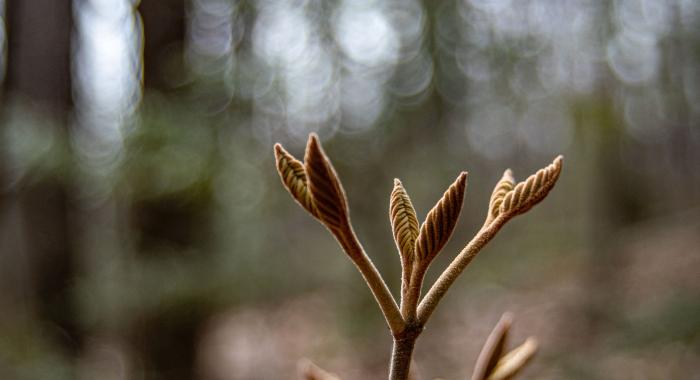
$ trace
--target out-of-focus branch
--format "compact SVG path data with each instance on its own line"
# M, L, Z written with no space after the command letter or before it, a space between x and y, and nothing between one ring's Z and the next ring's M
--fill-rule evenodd
M490 334L477 360L471 380L506 380L511 379L521 371L536 353L538 347L535 338L531 337L527 339L524 343L506 354L504 354L506 349L508 333L512 324L512 317L509 313L505 313L501 318Z

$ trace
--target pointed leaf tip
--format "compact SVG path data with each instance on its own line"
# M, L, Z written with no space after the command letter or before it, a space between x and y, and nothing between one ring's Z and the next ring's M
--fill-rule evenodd
M410 199L400 180L394 179L394 187L390 196L390 220L392 227L395 242L402 259L402 265L404 268L413 261L413 257L415 242L419 232L419 225L414 208Z
M282 148L282 144L278 143L275 143L274 151L275 153L275 157L277 158L284 152L284 148Z
M315 202L320 216L325 225L331 229L336 230L349 227L349 221L347 203L345 193L334 169L329 159L323 150L316 134L312 133L309 137L308 143L306 148L304 165L308 179L310 191Z
M280 144L275 144L274 150L276 161L277 169L283 184L288 191L297 202L305 209L314 216L317 216L317 209L308 187L306 171L303 164L286 151Z
M557 182L562 167L563 157L559 156L554 159L552 163L528 177L526 180L519 183L511 190L507 192L499 204L500 208L497 213L503 214L508 213L511 217L517 215L525 213L538 203L544 199Z
M514 175L512 169L509 168L505 170L502 177L502 180L506 180L511 182L515 182Z
M317 134L313 132L309 134L307 142L307 145L310 144L320 145L319 138Z
M466 186L467 173L462 171L457 178L444 193L442 197L438 202L430 211L421 227L416 243L416 255L421 261L426 270L430 263L445 245L449 239L456 225L462 207Z
M485 221L484 226L488 226L500 213L500 207L505 197L515 186L515 182L512 171L511 169L506 169L501 178L497 183L492 192L489 202L489 210Z
M274 146L274 153L276 160L279 160L281 156L282 156L289 153L283 148L283 146L279 143L275 143Z
M503 324L508 326L509 328L512 324L514 319L514 317L513 313L509 312L505 312L501 317L501 322L498 323L503 323Z

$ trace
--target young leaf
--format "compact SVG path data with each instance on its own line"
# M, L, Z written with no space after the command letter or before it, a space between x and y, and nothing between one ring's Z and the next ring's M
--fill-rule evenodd
M421 226L416 243L415 251L417 259L421 261L423 267L426 268L448 241L454 229L460 213L466 187L466 182L467 172L462 172L455 181L448 189L443 196L428 214L425 221Z
M401 297L402 313L408 313L409 311L405 309L412 276L414 259L415 246L415 242L419 232L419 225L414 208L407 193L398 179L395 179L393 189L390 198L390 219L392 227L394 239L400 255L402 268L401 281Z
M314 216L318 218L318 212L308 187L306 173L303 164L286 151L280 144L275 144L274 149L278 172L285 187L295 200L305 209Z
M412 259L416 239L419 233L419 225L414 208L410 199L400 180L395 179L393 188L390 199L390 217L394 238L402 260L402 264L409 264L413 261Z
M478 357L473 374L472 380L486 380L493 371L504 352L507 341L509 331L512 324L512 315L509 313L505 313L491 332Z
M504 197L500 206L500 213L515 216L526 212L535 205L545 198L549 192L554 186L560 174L563 160L563 156L558 156L552 163L546 167L541 169L529 177L524 181L517 184L514 189L508 192Z
M500 214L500 207L507 193L514 189L515 183L511 170L507 169L504 173L501 179L496 185L492 193L489 204L489 211L484 225L487 226Z
M332 230L339 230L349 228L348 208L345 193L334 169L328 158L324 152L316 135L311 133L308 141L306 149L304 162L310 191L317 208L320 219Z

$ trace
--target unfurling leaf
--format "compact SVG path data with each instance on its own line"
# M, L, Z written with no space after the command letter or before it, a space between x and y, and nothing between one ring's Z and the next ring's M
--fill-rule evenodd
M416 239L419 233L419 225L414 208L410 199L400 180L395 179L393 188L390 199L390 214L391 222L394 238L402 260L402 263L407 264L411 263Z
M349 223L347 203L345 193L334 169L328 158L324 152L316 135L311 133L308 141L305 154L304 165L308 180L309 188L313 199L317 208L320 219L332 230L341 230L349 227Z
M562 167L563 157L559 155L551 164L532 175L524 181L519 183L510 191L506 193L500 206L500 214L508 214L515 216L524 213L545 198L549 192L554 186L559 176Z
M454 229L460 213L466 187L467 172L462 172L434 207L430 211L420 229L415 248L416 258L420 261L425 269L448 241Z
M510 328L512 324L512 315L509 313L505 313L491 332L478 357L473 374L472 380L486 380L493 371L501 357L504 353Z
M295 200L305 209L314 216L318 218L318 212L308 187L306 172L302 163L290 154L279 144L275 144L274 149L278 172L285 187Z
M511 379L521 371L537 352L538 346L536 339L532 337L530 337L521 345L511 351L500 359L493 371L486 380L507 380Z
M479 356L473 373L472 380L506 380L511 379L522 370L537 351L537 343L535 338L530 337L524 343L508 353L504 355L506 347L508 335L512 324L512 315L506 312L501 318L490 334Z
M511 170L507 168L502 177L496 185L492 193L489 204L489 211L486 220L485 225L489 224L500 214L500 207L507 193L511 191L515 186L513 175Z

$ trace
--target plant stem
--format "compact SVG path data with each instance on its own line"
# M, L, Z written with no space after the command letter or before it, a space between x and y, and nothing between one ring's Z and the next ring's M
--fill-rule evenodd
M417 318L419 323L423 325L426 323L439 302L456 279L481 249L491 240L511 216L500 215L486 228L482 228L477 234L464 248L443 272L432 286L418 306Z
M398 306L388 287L376 267L367 255L364 250L351 227L336 236L342 247L359 270L375 298L384 316L393 336L395 336L400 333L405 329L406 325L402 317Z
M400 334L394 338L389 378L391 380L406 380L409 378L410 368L415 343L422 330L422 327L413 326L409 326Z
M411 278L409 282L409 286L406 292L406 297L402 299L401 310L402 315L407 324L412 324L416 322L417 305L419 300L425 274L427 268L416 265L411 271Z

